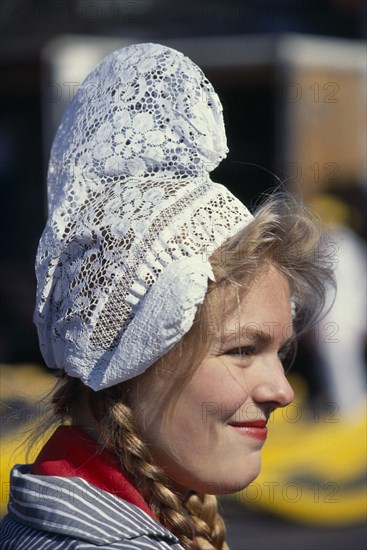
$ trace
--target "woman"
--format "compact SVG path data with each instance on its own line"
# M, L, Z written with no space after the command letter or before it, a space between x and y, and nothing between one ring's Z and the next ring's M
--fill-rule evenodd
M46 365L62 373L62 384L53 397L55 419L61 424L32 465L16 466L12 472L9 514L3 523L2 548L46 548L162 548L226 549L224 524L217 510L215 495L233 492L247 486L259 473L261 449L267 435L266 423L273 409L287 405L294 397L283 370L297 333L311 323L322 305L325 285L332 278L320 246L320 233L313 219L297 201L285 195L272 198L253 216L226 188L211 181L208 175L227 153L221 102L200 69L180 53L161 45L141 44L112 53L87 77L67 111L54 141L48 175L49 219L41 239L36 264L38 287L35 320Z

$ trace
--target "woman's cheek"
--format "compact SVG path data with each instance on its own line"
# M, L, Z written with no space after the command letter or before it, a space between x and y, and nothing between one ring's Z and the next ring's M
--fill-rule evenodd
M249 395L247 384L244 383L243 377L226 369L218 374L214 368L199 369L199 370L182 393L178 401L175 411L175 415L178 422L189 425L196 425L197 430L207 428L212 424L224 423L240 409L246 401Z

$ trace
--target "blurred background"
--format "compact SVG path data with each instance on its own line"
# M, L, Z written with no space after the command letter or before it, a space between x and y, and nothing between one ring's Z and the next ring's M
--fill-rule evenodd
M107 53L131 43L152 41L167 44L185 53L204 70L223 102L230 154L212 175L252 208L262 194L280 183L300 194L317 210L331 238L330 252L334 254L339 291L333 308L302 341L291 377L296 391L296 402L278 414L271 427L261 476L246 491L222 500L232 550L291 550L365 548L366 480L366 170L366 65L367 3L362 0L127 0L3 0L0 9L1 142L0 181L2 192L0 298L1 451L1 513L6 511L9 469L16 462L24 461L23 432L43 415L40 397L54 385L43 364L32 319L35 292L34 261L38 241L46 218L45 183L48 158L52 140L63 113L85 76Z

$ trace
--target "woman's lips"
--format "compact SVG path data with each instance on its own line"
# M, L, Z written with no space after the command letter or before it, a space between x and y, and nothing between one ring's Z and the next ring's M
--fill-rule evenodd
M232 427L237 431L243 435L249 436L261 440L265 440L267 436L267 429L265 420L253 420L255 421L241 422L230 422L228 425Z

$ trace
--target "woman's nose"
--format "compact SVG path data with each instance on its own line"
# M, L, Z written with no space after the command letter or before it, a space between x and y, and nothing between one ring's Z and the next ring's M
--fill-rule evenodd
M270 368L264 369L263 376L259 379L258 383L254 389L253 395L253 399L259 403L272 403L274 407L284 407L290 404L294 398L294 393L292 388L284 373L283 367L278 358Z

